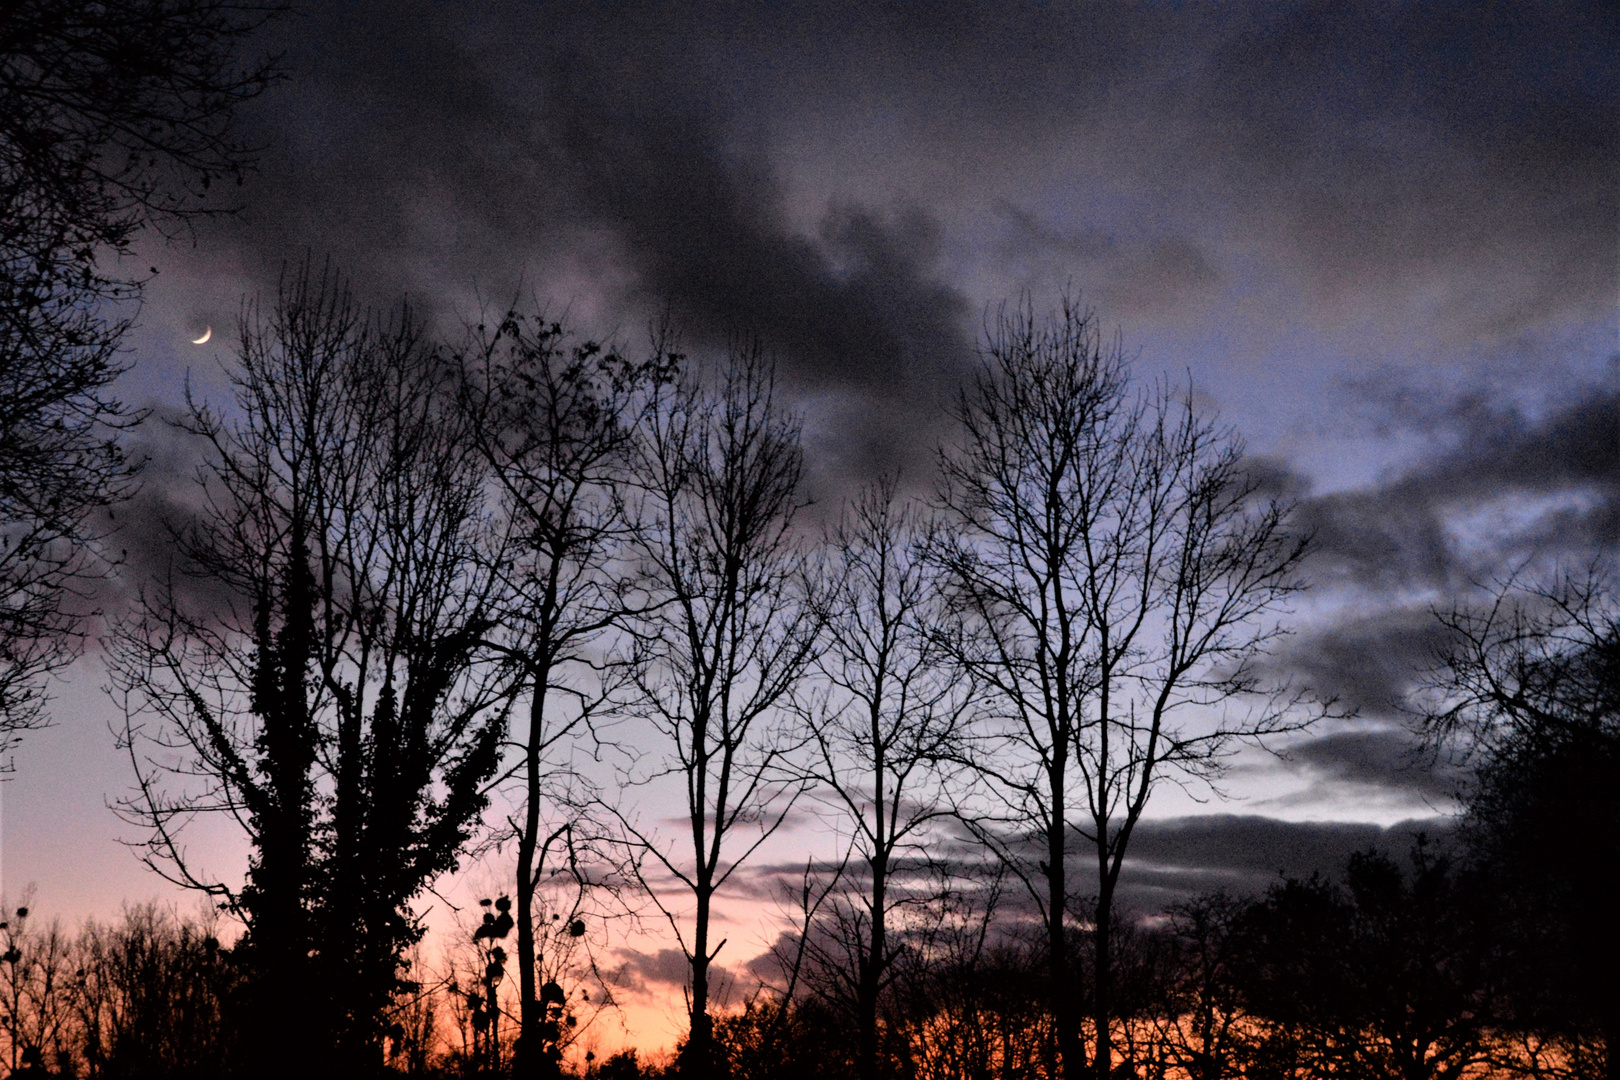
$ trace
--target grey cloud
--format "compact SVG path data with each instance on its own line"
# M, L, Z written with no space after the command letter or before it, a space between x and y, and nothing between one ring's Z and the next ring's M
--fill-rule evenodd
M132 499L105 512L108 518L103 545L116 563L113 573L97 585L96 603L105 621L112 622L133 614L141 589L171 588L185 610L202 618L212 613L222 617L233 608L245 617L249 600L233 593L228 586L209 577L192 575L178 541L197 520L203 508L203 491L197 481L203 450L199 439L172 426L173 413L159 407L128 441L131 456L142 463L138 487Z
M1614 280L1616 81L1608 56L1616 43L1613 13L1595 5L1569 4L1504 12L1462 5L1415 8L1370 8L1316 3L1271 9L1272 18L1228 36L1212 58L1212 87L1233 123L1220 134L1233 142L1232 165L1273 179L1256 185L1255 197L1271 197L1284 177L1293 190L1283 217L1289 227L1285 241L1310 259L1320 275L1316 289L1365 288L1427 278L1436 264L1455 274L1474 262L1484 297L1452 293L1441 303L1447 317L1470 316L1473 329L1502 331L1571 307L1595 315L1607 310ZM1509 252L1515 260L1536 253L1535 285L1506 294L1491 278Z
M1100 186L1139 211L1130 219L1141 241L1188 240L1218 221L1221 250L1211 265L1273 262L1315 315L1333 321L1355 318L1371 302L1389 314L1419 299L1424 332L1460 341L1516 331L1564 313L1601 319L1611 308L1616 276L1616 77L1608 58L1615 44L1615 19L1591 4L1515 10L1509 26L1496 10L1456 5L1380 9L1308 2L1286 6L1232 5L1195 13L1122 7L1098 19L1089 7L1030 20L1026 8L1007 11L1003 20L1028 22L1023 46L988 44L1018 53L1017 62L986 63L979 97L997 100L997 121L1030 149L1068 138L1085 147L1094 165L1075 194L1083 206ZM1060 239L1054 249L1093 262L1103 292L1115 287L1106 252ZM1050 107L1044 116L1001 100L1014 78ZM1082 74L1062 65L1085 55Z
M1063 231L1041 221L1033 211L1004 202L996 207L1004 231L991 248L1002 266L1014 272L1016 278L1034 289L1047 282L1086 283L1086 299L1095 300L1101 309L1133 325L1146 321L1182 318L1213 300L1223 275L1218 263L1220 257L1204 244L1184 236L1117 236L1094 229Z
M1258 894L1284 876L1338 875L1352 853L1373 849L1401 855L1420 832L1445 844L1455 828L1450 818L1411 819L1385 828L1371 823L1288 821L1262 816L1225 814L1142 821L1134 835L1119 891L1125 906L1139 916L1149 916L1200 893L1218 889L1240 895Z
M797 902L808 871L812 882L829 880L840 869L837 861L807 852L807 860L751 864L742 874L734 878L727 888L728 893L753 899L774 901L786 905ZM853 867L845 867L844 874L849 874Z
M1594 552L1620 544L1620 390L1597 385L1532 415L1489 395L1442 396L1386 391L1381 406L1391 430L1419 434L1433 450L1429 457L1375 486L1300 500L1301 524L1315 535L1308 569L1317 582L1345 587L1354 601L1308 627L1274 658L1275 666L1317 692L1368 718L1404 717L1408 696L1446 645L1445 631L1433 610L1464 599L1473 583L1487 582L1528 561L1582 563ZM1279 465L1266 478L1267 487L1285 495L1298 490L1298 480Z
M1517 407L1466 397L1449 406L1462 432L1457 447L1407 482L1447 487L1457 498L1490 496L1503 490L1552 491L1575 487L1590 487L1612 496L1620 486L1620 387L1591 387L1589 392L1538 419L1528 417Z
M747 962L742 968L754 981L762 985L780 986L785 984L791 972L792 959L798 950L800 939L798 932L782 931L770 947Z
M1359 490L1336 493L1309 500L1300 507L1301 524L1313 537L1310 562L1314 577L1331 581L1345 580L1367 588L1391 589L1413 584L1438 584L1448 582L1454 568L1454 556L1443 518L1435 505L1441 494L1419 485L1406 485L1397 491Z
M630 948L621 948L616 951L620 961L619 966L603 973L607 984L621 991L632 993L647 993L659 988L687 986L690 975L690 964L680 949L662 949L650 953ZM733 1004L738 985L736 974L728 967L712 962L709 968L711 1000L723 1007Z
M1614 233L1612 19L1580 6L1516 13L1511 34L1496 15L1465 6L1370 12L1337 5L1073 8L1014 3L981 10L905 5L505 4L319 6L281 24L291 80L255 106L251 136L266 146L264 171L246 191L247 212L214 234L259 281L306 247L332 252L366 284L455 310L475 287L502 303L521 275L559 304L599 302L613 329L635 331L649 312L668 302L703 348L737 332L760 334L799 391L836 397L819 448L832 475L923 461L938 429L938 407L971 357L975 303L951 282L943 213L1019 203L1018 178L1027 167L1068 169L1076 200L1099 209L1061 227L1016 210L1009 242L1040 264L1038 278L1070 279L1128 317L1201 317L1201 298L1255 252L1295 263L1301 291L1398 290L1424 275L1457 279L1476 324L1600 310L1612 293ZM839 176L886 170L890 191L870 206L850 199ZM807 130L825 132L832 156L796 160L790 149ZM1509 302L1489 277L1505 266L1535 279ZM1116 202L1134 207L1125 226L1106 222ZM922 174L960 177L936 192ZM1218 220L1229 236L1202 236Z
M1318 872L1331 876L1340 872L1351 854L1372 848L1396 854L1404 852L1420 832L1446 846L1454 832L1454 820L1445 816L1415 819L1384 827L1372 823L1292 821L1256 815L1216 814L1140 821L1133 834L1118 889L1123 905L1137 916L1148 916L1202 892L1219 889L1238 894L1258 894L1282 876L1304 877ZM931 845L931 852L946 863L958 882L988 881L993 871L992 853L971 839L961 836ZM1323 770L1377 772L1371 759L1390 751L1367 742L1355 749L1352 740L1342 740L1306 754L1312 764ZM1095 877L1080 838L1074 836L1071 860L1072 888L1077 899L1095 891ZM1009 881L1002 900L1004 914L1015 920L1029 915L1027 898ZM1045 852L1032 842L1022 850L1031 867Z
M1356 784L1429 798L1445 799L1456 793L1459 778L1454 771L1437 764L1430 755L1424 753L1409 731L1402 729L1377 728L1369 730L1342 731L1305 742L1289 749L1286 758L1307 772L1329 782Z
M609 982L622 988L635 991L643 990L650 986L683 986L690 975L690 966L684 954L678 949L663 949L653 953L625 948L617 951L622 963L609 976Z
M1341 871L1351 854L1372 848L1400 855L1420 832L1443 843L1452 835L1453 823L1447 818L1408 821L1390 826L1335 822L1291 822L1260 816L1212 815L1143 822L1133 838L1128 864L1122 878L1127 903L1141 915L1152 914L1181 899L1215 887L1239 894L1258 893L1282 876L1303 877L1318 872L1331 876Z
M1431 609L1426 606L1394 606L1363 615L1341 614L1334 622L1299 636L1274 662L1295 675L1298 681L1322 697L1336 700L1339 708L1373 718L1403 715L1408 695L1448 641L1443 627Z
M1423 431L1438 448L1431 459L1378 486L1305 500L1301 507L1303 524L1316 535L1313 566L1321 576L1379 590L1421 585L1448 589L1487 576L1502 565L1527 555L1577 555L1620 541L1620 389L1596 386L1537 417L1526 416L1518 407L1472 396L1407 407L1397 422ZM1451 530L1459 516L1482 506L1506 502L1519 512L1518 519L1492 529L1481 550L1463 551ZM1554 496L1574 501L1538 503Z

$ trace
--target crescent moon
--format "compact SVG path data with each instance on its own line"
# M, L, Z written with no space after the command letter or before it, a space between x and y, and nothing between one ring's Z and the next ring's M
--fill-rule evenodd
M211 334L211 325L205 329L205 333L201 337L192 340L192 344L199 345L205 344L210 340Z

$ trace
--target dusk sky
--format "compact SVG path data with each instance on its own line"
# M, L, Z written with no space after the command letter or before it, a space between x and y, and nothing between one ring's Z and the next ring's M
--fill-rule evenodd
M271 26L262 44L285 55L286 78L246 110L243 131L263 151L234 214L141 253L155 268L120 391L131 404L174 410L186 378L217 399L242 298L272 291L285 261L329 256L380 303L406 294L446 332L521 293L590 335L642 346L649 321L667 304L696 353L753 332L772 350L805 422L816 513L883 468L925 493L947 403L974 364L986 321L1003 302L1051 309L1067 291L1121 338L1140 378L1187 379L1294 497L1316 538L1309 593L1274 663L1359 713L1296 742L1286 758L1244 755L1218 798L1162 790L1126 869L1127 897L1141 913L1212 882L1259 889L1286 871L1330 868L1391 825L1446 815L1454 776L1413 763L1400 705L1438 637L1433 612L1523 565L1579 564L1620 538L1620 119L1615 8L1598 4L901 4L318 3ZM93 647L54 690L53 728L25 737L3 791L3 891L71 921L152 896L192 904L147 872L117 840L134 836L106 807L127 790L130 766L114 747L101 662ZM143 494L115 543L130 552L109 611L162 559L159 515L183 511L194 449L154 420L136 438L151 458ZM828 843L811 809L760 864L753 891ZM756 904L721 962L739 968L775 934ZM245 856L240 841L198 833L221 874ZM646 978L660 978L655 942L644 947Z

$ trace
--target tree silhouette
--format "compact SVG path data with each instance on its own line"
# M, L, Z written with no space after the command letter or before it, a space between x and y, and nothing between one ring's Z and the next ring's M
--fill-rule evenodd
M657 387L633 464L639 489L634 556L643 564L644 616L634 623L630 660L634 709L652 723L666 745L648 777L672 777L682 785L691 843L688 857L658 843L634 822L626 821L649 860L668 873L693 903L689 933L670 890L648 890L670 924L691 967L690 1033L682 1054L683 1075L707 1079L724 1071L711 1029L709 969L724 942L710 943L714 895L782 822L797 790L779 771L783 750L775 717L808 668L817 622L797 592L802 578L801 555L791 527L798 505L802 460L798 427L777 405L771 367L756 347L736 349L713 392L690 376Z
M1072 887L1068 871L1072 832L1090 846L1096 874L1093 1021L1096 1076L1112 1077L1111 947L1114 897L1132 833L1158 783L1208 780L1217 774L1236 740L1298 728L1298 697L1264 686L1258 660L1282 631L1276 615L1301 585L1296 573L1305 543L1288 529L1288 510L1243 469L1241 442L1197 414L1191 399L1164 386L1133 395L1129 368L1117 344L1105 349L1092 316L1067 305L1057 317L1041 322L1026 308L1001 316L987 345L984 369L959 401L960 447L942 455L940 502L952 533L935 550L957 618L944 640L981 684L979 750L973 759L999 808L968 824L1015 867L1045 923L1050 961L1050 991L1065 1076L1078 1078L1084 1056L1066 930ZM1027 859L1019 846L1027 838L1040 850Z
M30 925L30 906L26 903L13 909L0 908L0 943L6 947L0 954L0 1039L9 1076L45 1077L50 1064L70 1064L73 1017L69 993L72 981L72 941L55 921L42 929Z
M1153 1018L1161 1058L1170 1066L1184 1071L1191 1080L1218 1080L1238 1074L1240 1065L1250 1050L1254 1027L1237 987L1234 970L1237 942L1235 927L1248 904L1228 894L1219 892L1195 897L1171 908L1165 934L1168 955L1164 980Z
M958 723L970 700L965 680L929 639L941 613L941 602L926 554L927 526L915 508L898 503L895 482L889 478L859 493L828 537L824 579L814 599L827 634L814 666L817 690L806 704L813 750L812 773L852 832L851 852L868 867L867 893L858 899L835 899L841 917L831 943L840 955L823 957L821 967L841 974L856 1018L858 1071L863 1080L878 1076L879 1000L893 979L900 941L890 936L890 921L897 906L918 900L906 879L919 871L920 853L932 827L948 815L950 808L938 789L937 765L949 759Z
M1350 1075L1401 1080L1448 1080L1470 1074L1486 1061L1493 1014L1492 959L1481 950L1485 927L1448 858L1431 853L1421 837L1411 850L1409 872L1388 856L1371 850L1350 857L1342 885L1320 877L1285 880L1238 918L1232 951L1235 979L1251 1012L1276 1025L1258 1051L1274 1063L1291 1061L1311 1075Z
M200 480L201 514L175 534L179 563L169 578L144 595L140 616L119 629L110 664L126 713L124 740L136 769L137 795L122 805L126 818L149 830L145 860L169 879L219 896L246 922L245 954L255 982L249 1066L276 1076L308 1056L329 1054L352 1075L379 1067L384 1010L401 983L401 954L421 933L410 902L439 875L452 868L481 814L505 729L507 689L483 650L501 582L491 572L483 501L487 475L454 404L454 383L445 357L426 346L408 309L386 318L358 309L340 277L306 264L285 279L273 311L245 313L231 419L194 402L183 424L211 453ZM184 848L184 825L198 814L227 815L245 830L253 846L248 879L240 889L206 877Z
M70 995L79 1029L79 1055L89 1076L148 1078L230 1074L236 1019L230 1008L237 981L236 958L220 946L212 924L180 919L152 904L127 908L120 922L87 925L74 944L75 981Z
M512 541L491 566L511 604L496 636L529 702L515 773L523 791L521 818L513 824L517 839L516 920L521 1019L513 1069L527 1076L550 1060L541 1051L547 1009L539 994L535 896L556 855L577 839L582 794L570 765L554 758L587 728L613 687L601 664L603 634L624 620L627 583L616 562L627 536L622 487L636 401L646 382L665 377L661 361L636 366L588 341L568 348L562 325L512 314L464 356L461 401L472 439L489 468Z

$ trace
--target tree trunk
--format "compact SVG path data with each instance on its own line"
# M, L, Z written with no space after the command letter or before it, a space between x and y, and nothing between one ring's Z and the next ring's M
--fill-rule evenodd
M887 855L880 844L871 860L872 870L871 916L872 921L869 951L861 970L857 997L858 1019L858 1074L861 1080L876 1080L878 1072L877 1019L879 993L882 979L886 949L886 895Z
M262 721L261 739L268 761L264 803L256 812L259 856L250 870L246 904L250 913L250 1007L246 1021L247 1075L267 1078L284 1076L311 1053L326 1054L324 1017L311 1003L311 928L305 905L310 884L311 806L310 768L315 756L313 727L308 712L307 678L314 637L312 614L314 599L302 524L294 521L290 562L276 598L260 597L255 630L258 656L253 708ZM279 601L285 621L279 633L272 630L273 605Z
M711 891L706 881L700 880L697 895L693 952L691 960L692 984L689 1018L689 1038L680 1063L681 1080L719 1080L711 1019L708 1013L709 984L708 975L710 956L708 941Z
M546 1056L543 1033L546 1010L539 1000L539 956L535 941L535 858L539 851L539 752L544 744L544 720L546 716L546 692L551 685L551 665L542 662L535 674L535 689L528 705L528 737L523 746L523 826L517 836L517 958L518 1014L517 1045L512 1053L512 1076L517 1077L553 1077L560 1074L555 1061ZM550 653L547 641L540 654Z
M858 1041L857 1072L861 1080L876 1080L878 1072L877 1033L878 998L885 966L886 944L886 887L892 822L886 821L886 763L881 726L882 715L875 696L869 719L869 734L874 749L873 788L873 851L870 861L872 875L870 912L872 921L868 953L858 974L857 1005Z
M369 1019L365 957L366 943L358 938L365 923L362 913L371 882L366 880L361 867L362 828L369 809L362 793L361 726L358 703L345 703L339 710L336 789L332 819L336 843L325 883L322 924L317 929L317 946L320 950L319 977L328 997L328 1024L337 1069L347 1075L366 1075L370 1068L365 1044Z
M517 1077L542 1075L541 1034L543 1015L537 988L537 954L534 928L535 860L538 845L540 786L540 752L544 706L548 677L544 671L535 678L525 750L525 815L518 839L517 894L517 945L520 995L520 1024L513 1062L513 1074Z
M1068 946L1065 917L1067 897L1065 847L1066 843L1066 827L1063 813L1060 809L1055 811L1047 831L1048 849L1046 872L1048 885L1047 922L1051 1008L1056 1029L1062 1076L1069 1080L1078 1080L1084 1069L1085 1055L1079 1028L1080 1013L1076 1005L1075 986ZM1060 786L1054 785L1056 794L1061 792ZM1061 808L1060 799L1053 804Z
M1099 851L1099 889L1094 928L1094 974L1093 1019L1096 1035L1095 1067L1097 1080L1110 1080L1113 1070L1113 1058L1110 1022L1111 1018L1112 958L1111 946L1112 910L1112 891L1107 872L1106 857Z

